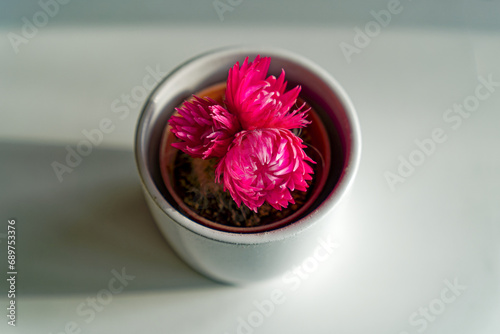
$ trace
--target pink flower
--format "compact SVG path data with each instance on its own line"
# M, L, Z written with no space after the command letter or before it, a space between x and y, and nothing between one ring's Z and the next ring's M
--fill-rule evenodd
M237 118L233 115L215 101L209 98L204 99L194 96L193 102L185 102L182 107L176 109L181 117L178 116L170 118L169 123L172 127L172 132L182 141L171 144L175 147L187 153L193 157L205 159L215 157L221 158L227 151L228 147L233 140L233 136L240 128Z
M273 76L266 77L270 64L270 57L264 58L257 56L253 63L248 63L248 56L241 66L237 63L229 70L229 74L227 82L226 101L229 110L237 116L243 129L249 130L259 128L281 128L290 129L302 127L310 123L305 119L307 110L302 111L303 105L290 113L290 109L295 103L302 87L298 86L285 93L287 83L284 79L286 73L282 70L281 75L277 78Z
M313 162L303 151L304 146L301 139L293 134L290 130L270 128L238 132L226 155L220 160L216 170L216 178L219 183L222 174L224 185L239 206L242 202L252 210L256 211L266 201L276 209L281 210L282 207L287 207L288 203L295 203L289 191L298 190L304 191L308 188L307 180L311 180L313 171L306 161Z
M186 102L182 107L177 109L179 116L172 117L169 122L172 127L172 131L181 141L171 145L195 157L206 159L215 157L220 159L216 168L216 182L222 182L238 205L244 204L255 211L266 201L278 210L294 202L290 192L295 190L306 191L308 186L307 181L312 179L313 170L307 162L315 163L304 153L302 140L291 132L291 129L303 127L310 123L306 119L307 110L303 110L304 105L293 109L300 91L300 85L285 93L287 84L283 70L278 78L271 76L266 78L271 59L257 56L253 62L249 62L247 57L241 66L237 63L229 70L224 107L210 98L201 99L195 96L192 102Z

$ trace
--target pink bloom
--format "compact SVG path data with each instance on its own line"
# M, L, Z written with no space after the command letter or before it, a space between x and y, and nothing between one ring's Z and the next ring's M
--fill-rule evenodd
M195 96L192 102L185 102L183 106L177 109L179 116L172 117L169 122L172 127L172 131L181 141L171 145L196 158L220 158L216 170L216 182L223 182L225 188L239 206L243 203L255 212L265 201L278 210L294 202L290 192L295 190L306 191L308 185L306 181L311 180L313 171L308 162L315 163L304 153L302 140L289 130L302 127L310 123L306 119L307 110L303 110L304 106L293 108L302 87L298 86L286 92L285 71L278 78L271 76L266 78L271 58L257 56L253 62L249 62L247 57L241 66L237 63L229 70L224 107L210 98L201 99Z
M290 129L303 127L309 123L305 118L308 110L302 110L303 106L291 111L290 110L295 103L302 87L298 86L285 93L287 83L284 79L286 73L282 70L281 75L277 78L273 76L266 77L270 63L270 57L262 58L258 55L254 61L249 63L247 57L241 66L237 63L230 69L227 82L226 99L226 103L229 110L238 117L243 129L250 130L258 128L281 128Z
M287 207L288 203L295 203L289 191L298 190L304 191L308 188L307 180L311 180L313 171L306 161L313 162L303 151L304 146L301 139L293 134L290 130L269 128L238 132L227 154L218 163L216 171L216 179L220 184L222 178L225 189L229 191L236 203L240 206L242 202L251 209L255 211L266 201L276 209L281 210L282 207Z
M193 157L205 159L215 157L219 158L226 154L227 150L233 139L233 136L240 128L237 118L223 107L213 100L209 98L204 99L194 96L193 102L185 102L183 106L176 109L180 116L173 117L168 121L172 127L172 131L181 141L171 145L181 150Z

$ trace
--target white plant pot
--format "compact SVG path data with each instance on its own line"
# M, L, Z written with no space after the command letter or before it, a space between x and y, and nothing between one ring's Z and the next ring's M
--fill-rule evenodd
M311 254L318 245L318 239L331 224L335 224L335 213L353 181L359 164L361 148L361 139L358 121L353 107L343 89L327 72L308 60L288 51L271 48L256 48L240 47L217 50L198 56L179 66L160 83L146 102L139 119L136 133L135 146L136 160L146 199L155 220L167 240L181 258L198 271L215 280L228 283L245 284L275 277L291 269ZM257 54L271 57L270 74L278 76L283 68L290 88L300 83L302 87L301 96L324 111L324 120L333 139L337 132L338 137L332 147L338 151L332 157L340 153L342 160L337 171L331 169L332 177L307 215L289 225L269 231L250 233L232 233L210 228L193 221L177 210L163 182L160 170L159 157L160 144L163 131L175 108L194 93L206 87L226 80L228 71L237 61L241 62L248 56L252 61Z

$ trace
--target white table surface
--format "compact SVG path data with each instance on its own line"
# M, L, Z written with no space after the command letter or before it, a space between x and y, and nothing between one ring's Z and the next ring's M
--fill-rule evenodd
M0 209L1 271L7 273L6 244L7 220L15 218L17 231L16 327L7 326L7 283L0 280L1 333L274 333L411 334L416 333L463 334L500 334L500 86L495 88L460 124L444 119L452 105L472 102L480 77L500 83L500 5L498 1L401 1L402 11L348 62L339 47L342 42L354 44L356 26L361 28L374 19L370 12L385 9L390 1L342 4L333 2L242 1L220 21L211 1L169 3L114 1L106 4L73 2L63 6L16 54L9 40L9 33L22 34L23 16L30 20L40 9L39 4L0 4ZM135 125L143 99L130 108L127 117L113 112L112 102L142 85L148 67L167 72L185 60L209 49L233 44L258 44L282 47L304 55L329 71L344 87L357 109L363 137L362 163L348 202L343 205L343 221L332 221L332 238L341 246L296 286L280 279L244 288L217 284L190 269L171 250L158 231L142 196L132 150ZM67 144L73 148L85 138L81 131L95 129L107 117L115 127L60 183L51 165L54 161L64 162ZM384 173L397 173L400 155L407 159L418 147L414 141L428 139L437 127L446 139L406 179L391 190ZM257 316L258 306L276 290L283 292L284 300L267 315ZM132 276L121 291L104 300L115 270ZM264 319L255 326L248 324L251 319ZM97 297L95 311L88 305ZM455 293L449 285L459 285Z

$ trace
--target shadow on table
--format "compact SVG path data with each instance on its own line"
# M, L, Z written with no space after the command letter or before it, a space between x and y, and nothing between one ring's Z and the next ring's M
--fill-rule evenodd
M3 214L1 241L5 244L6 218L14 218L16 222L17 282L19 295L67 294L72 293L95 293L102 289L109 289L108 285L118 272L127 283L126 291L178 289L219 285L194 271L179 259L164 239L156 226L144 200L132 151L95 148L72 171L62 174L62 183L58 179L51 163L55 161L65 164L67 152L66 146L51 146L35 144L0 143L1 189L0 207Z

